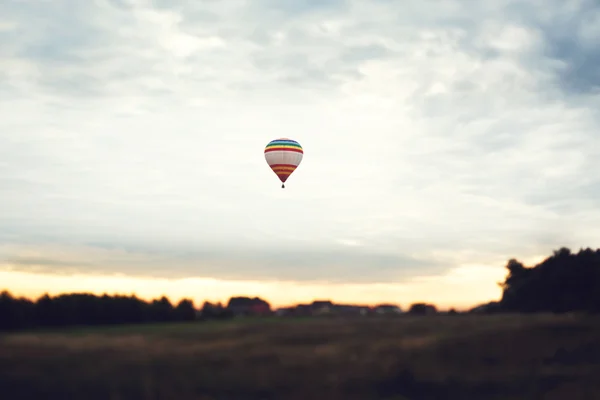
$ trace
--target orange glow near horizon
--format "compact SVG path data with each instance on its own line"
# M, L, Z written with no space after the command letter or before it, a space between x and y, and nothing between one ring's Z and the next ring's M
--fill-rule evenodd
M369 305L380 303L394 303L406 308L412 303L422 301L435 304L442 310L450 308L465 309L484 302L499 299L502 290L496 283L503 280L506 274L503 268L479 266L461 266L443 275L415 278L401 283L369 284L314 283L306 282L284 281L221 280L210 278L188 278L180 279L146 278L118 275L85 275L81 274L65 275L0 269L0 290L7 290L16 296L22 296L34 299L46 293L56 295L64 293L83 292L98 294L134 294L143 299L148 300L165 296L173 302L177 302L183 298L192 299L198 308L205 300L226 303L231 296L257 296L269 301L274 308L301 303L309 303L316 299L330 300L337 303L349 303Z

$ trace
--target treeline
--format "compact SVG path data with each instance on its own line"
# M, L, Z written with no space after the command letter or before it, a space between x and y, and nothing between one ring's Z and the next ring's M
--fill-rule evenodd
M165 296L148 302L134 296L108 295L97 296L92 294L85 293L63 294L54 296L45 295L34 301L26 298L12 296L9 292L3 291L0 295L0 330L12 330L61 327L83 325L99 325L126 324L192 321L198 318L198 311L191 300L183 299L174 305ZM227 312L222 306L205 303L204 307L205 311L204 315L214 318L227 317Z
M498 284L504 289L500 300L477 307L474 311L491 312L520 312L524 313L543 312L563 313L568 312L577 312L596 313L600 312L600 249L594 250L588 248L582 249L577 253L572 253L570 249L564 247L558 250L554 251L552 255L533 267L527 267L515 259L510 259L506 266L508 273L504 282Z

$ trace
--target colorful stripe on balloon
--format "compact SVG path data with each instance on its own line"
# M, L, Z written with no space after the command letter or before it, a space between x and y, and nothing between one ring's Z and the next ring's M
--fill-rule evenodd
M272 140L265 148L265 153L273 151L289 151L301 153L303 154L303 150L299 143L293 140L283 139Z
M289 164L274 164L270 166L273 171L283 182L285 182L289 176L293 173L297 166Z

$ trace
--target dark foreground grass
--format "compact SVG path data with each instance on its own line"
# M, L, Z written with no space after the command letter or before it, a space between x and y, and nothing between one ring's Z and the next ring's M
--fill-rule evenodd
M531 315L527 316L447 316L352 319L271 320L118 327L98 329L78 329L68 332L25 333L0 336L0 399L132 399L206 400L267 399L271 400L428 399L496 399L559 400L600 399L600 319L580 316Z

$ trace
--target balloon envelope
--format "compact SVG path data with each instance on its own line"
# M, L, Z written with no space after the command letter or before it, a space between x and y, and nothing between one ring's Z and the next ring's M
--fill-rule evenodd
M301 163L303 156L303 150L300 144L294 140L286 138L278 138L268 143L264 151L265 158L268 164L273 171L279 178L282 183L284 183L299 165Z

